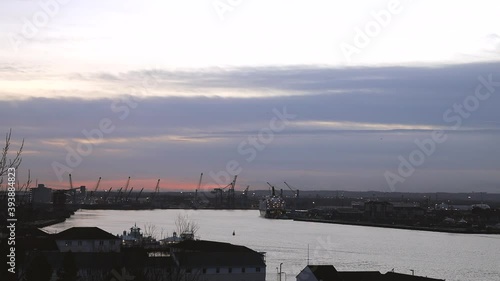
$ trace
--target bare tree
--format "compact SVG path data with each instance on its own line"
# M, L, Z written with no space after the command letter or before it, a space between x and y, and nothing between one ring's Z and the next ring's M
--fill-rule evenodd
M183 233L192 233L194 237L198 230L199 230L199 226L197 223L190 219L188 215L183 215L179 214L176 219L175 224L177 231L179 235Z
M150 223L146 223L144 226L144 237L150 237L156 239L157 233L157 229L156 225L154 225Z
M0 161L0 177L4 175L10 168L18 168L22 161L21 155L24 144L24 138L22 141L21 145L19 149L15 154L14 158L10 159L8 154L10 149L11 143L11 137L12 129L10 129L8 133L6 135L5 145L2 151L2 153Z

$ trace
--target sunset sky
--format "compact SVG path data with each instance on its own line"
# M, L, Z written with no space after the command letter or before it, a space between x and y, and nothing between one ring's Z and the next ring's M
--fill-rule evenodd
M204 189L227 185L234 171L238 176L237 189L265 189L267 181L281 187L283 180L304 191L325 189L430 192L500 192L500 22L498 1L326 1L148 0L139 1L113 0L1 0L0 5L0 133L13 129L13 149L25 138L22 166L17 174L22 182L30 168L32 178L55 188L68 187L68 173L72 173L74 185L93 187L100 176L105 188L123 186L130 175L132 187L152 189L160 177L162 190L194 189L202 172ZM414 167L414 171L399 171L402 159ZM432 138L438 131L443 135L441 143ZM418 156L425 156L417 166L411 163Z

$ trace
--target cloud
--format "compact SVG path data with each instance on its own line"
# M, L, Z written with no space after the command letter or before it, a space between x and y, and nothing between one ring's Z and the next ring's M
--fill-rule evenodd
M398 168L398 155L407 156L415 147L414 140L428 138L433 129L448 128L451 124L443 121L443 113L474 93L479 76L492 75L494 81L500 80L499 65L493 63L459 65L430 68L388 67L361 69L334 69L318 67L235 69L222 72L157 72L160 81L173 81L185 91L192 93L225 87L235 91L239 89L279 91L290 94L242 97L236 94L229 97L195 95L188 97L173 96L86 98L40 98L16 99L0 103L1 121L0 132L13 128L15 138L26 138L25 169L30 168L35 176L48 182L58 182L51 165L53 161L64 163L69 148L75 149L78 144L88 143L83 132L98 129L103 118L110 121L115 130L103 135L102 140L91 141L92 151L73 172L74 176L88 182L100 176L114 181L129 176L146 179L162 178L184 183L196 182L200 172L221 171L231 159L237 161L244 168L240 178L242 185L250 184L255 188L265 188L265 182L292 180L299 186L321 189L331 188L355 190L388 190L383 174L386 170ZM449 138L400 188L407 191L470 191L479 180L483 191L498 191L499 148L500 126L499 99L496 92L466 119L459 130L448 132ZM238 153L238 145L268 126L274 116L273 109L283 110L298 116L282 131L276 132L273 141L257 154L254 161L247 161L248 155ZM81 76L93 83L109 82L111 86L140 80L148 71L119 74L101 73ZM115 107L126 105L124 98L137 104L125 115Z

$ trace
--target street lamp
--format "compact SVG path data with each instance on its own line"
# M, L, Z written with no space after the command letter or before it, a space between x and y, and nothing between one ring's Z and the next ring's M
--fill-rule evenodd
M280 263L279 272L279 281L282 281L282 277L281 279L282 273L282 267L283 263Z

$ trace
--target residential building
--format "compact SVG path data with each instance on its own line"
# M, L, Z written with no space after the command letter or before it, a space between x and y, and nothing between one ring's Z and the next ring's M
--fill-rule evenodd
M75 252L120 252L120 247L121 239L97 227L74 227L53 235L53 239L55 240L60 252L66 252L70 251Z
M185 240L172 247L172 257L174 263L181 273L188 276L191 275L195 276L198 281L240 281L265 281L266 269L265 258L264 253L260 253L243 246L234 245L227 243L197 240Z

